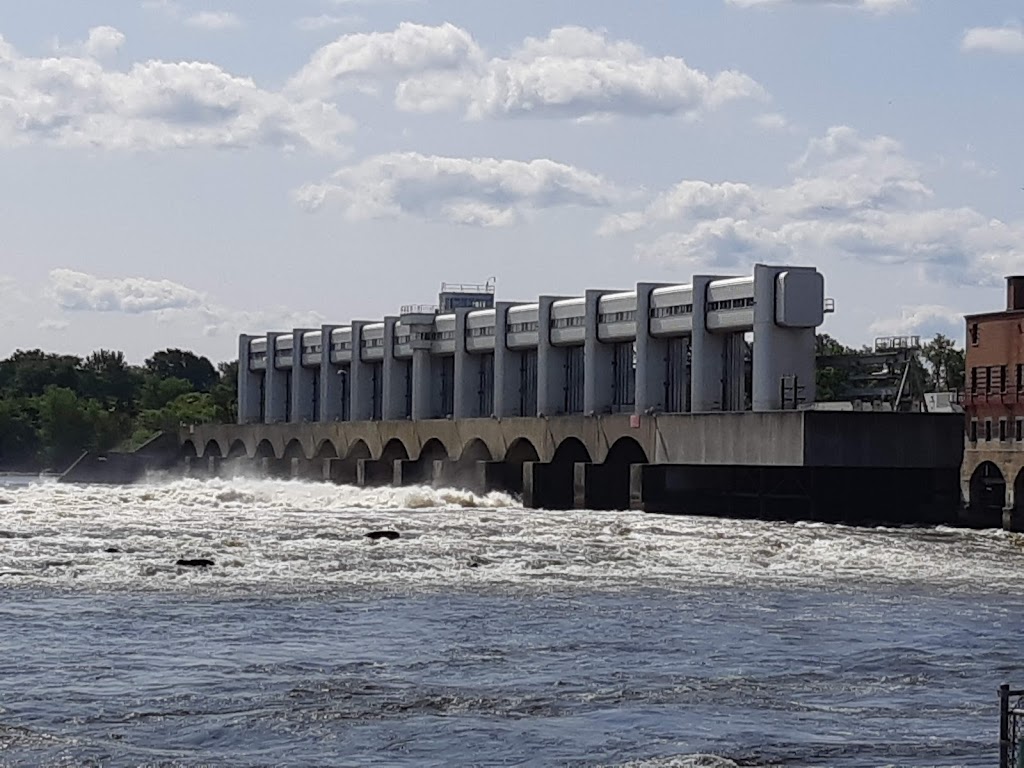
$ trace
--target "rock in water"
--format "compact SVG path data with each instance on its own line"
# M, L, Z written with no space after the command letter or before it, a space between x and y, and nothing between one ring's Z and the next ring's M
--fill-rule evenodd
M121 550L115 547L109 547L104 550L107 553L120 553Z
M400 534L395 531L385 530L383 531L373 531L365 534L368 539L375 540L385 539L388 540L396 540L400 538Z
M175 562L177 566L186 567L207 567L215 565L214 561L210 559L200 558L194 559L179 559Z

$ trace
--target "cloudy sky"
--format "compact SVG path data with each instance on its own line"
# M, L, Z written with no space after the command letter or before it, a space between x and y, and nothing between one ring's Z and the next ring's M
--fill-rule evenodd
M234 355L237 333L383 316L404 303L432 302L441 281L497 281L499 297L510 299L629 287L641 280L686 282L693 273L744 274L753 262L815 264L838 305L825 330L855 345L888 333L962 333L961 314L1002 305L1002 276L1024 270L1024 22L1020 0L444 0L143 0L33 0L0 6L0 356L22 347L81 353L100 347L123 349L135 361L167 345L188 347L221 360Z

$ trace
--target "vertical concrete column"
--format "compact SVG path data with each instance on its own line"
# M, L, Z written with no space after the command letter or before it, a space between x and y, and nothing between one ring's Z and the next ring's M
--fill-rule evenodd
M696 413L722 410L722 392L724 368L725 336L710 333L706 327L708 286L711 282L721 278L714 276L694 276L692 281L693 291L693 323L691 353L691 411Z
M640 464L635 464L630 466L629 488L629 506L630 510L639 511L645 511L644 488L644 472L648 465Z
M382 386L382 419L386 421L405 418L405 366L395 356L395 328L399 318L387 316L384 320L384 356L382 368L383 381Z
M259 422L261 408L260 397L260 372L252 370L250 364L250 343L256 337L248 335L239 335L238 368L238 405L237 420L240 425L253 424Z
M413 420L422 420L432 418L433 414L432 396L433 392L431 369L431 356L429 346L423 348L414 345L412 363L412 400L411 407Z
M601 343L598 335L600 298L610 291L586 290L585 295L584 385L584 400L583 409L585 416L610 412L613 399L614 345Z
M453 418L458 419L472 418L488 415L479 413L479 358L469 353L466 344L466 322L470 309L462 308L456 310L454 369Z
M541 296L538 300L538 347L537 370L537 416L554 416L564 411L565 395L565 376L566 348L553 346L551 339L551 306L563 297L549 296Z
M363 329L370 321L353 321L351 325L352 331L352 339L351 360L349 372L349 412L351 421L368 421L373 419L373 377L372 364L364 362L362 353Z
M342 377L340 375L340 369L331 362L332 348L332 334L340 326L332 325L323 325L321 329L321 364L319 372L320 378L320 421L324 423L342 421L344 412Z
M519 393L519 354L507 347L508 310L517 304L498 301L495 305L494 368L494 415L499 418L510 417L516 415Z
M303 353L303 337L310 329L294 329L293 334L293 362L290 374L292 379L291 394L291 423L304 423L313 421L314 409L313 401L314 387L314 379L318 374L317 370L304 367L302 363Z
M745 370L745 356L746 348L743 334L739 333L725 335L725 363L724 372L726 401L723 405L723 410L734 411L741 411L745 409L746 395Z
M267 333L267 356L264 393L265 397L265 422L269 424L285 422L287 413L287 384L286 377L290 375L288 371L281 371L276 367L277 349L277 342L278 338L287 334L275 332Z
M588 471L593 465L589 463L577 462L573 465L573 475L572 479L573 487L573 509L587 509L589 500L587 491L588 489Z
M816 272L808 268L781 268L755 264L754 275L754 327L752 391L753 410L758 411L776 410L782 407L781 384L783 377L794 375L801 390L799 397L804 403L814 402L816 396L815 377L815 328L782 327L777 321L777 310L776 300L778 275L783 272ZM804 297L789 296L786 300L823 303L823 295L817 295L822 291L816 290ZM820 314L819 306L808 307L809 314Z
M636 287L637 302L636 311L636 350L635 413L661 412L667 410L665 382L667 374L668 340L651 336L651 295L654 289L663 285L655 283L638 283Z

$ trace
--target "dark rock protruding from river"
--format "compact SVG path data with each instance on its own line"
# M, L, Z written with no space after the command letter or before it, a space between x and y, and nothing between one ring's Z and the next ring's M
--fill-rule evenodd
M396 540L400 538L400 534L396 531L386 530L381 531L373 531L365 534L366 537L374 541L382 539L391 540Z

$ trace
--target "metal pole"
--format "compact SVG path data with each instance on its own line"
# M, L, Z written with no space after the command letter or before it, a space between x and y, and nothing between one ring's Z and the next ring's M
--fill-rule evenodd
M1010 685L1004 684L999 687L999 696L1000 718L999 727L1000 733L999 737L1000 741L999 749L1000 753L999 764L1000 768L1010 768L1010 752L1011 746L1010 742L1009 711L1009 697Z

